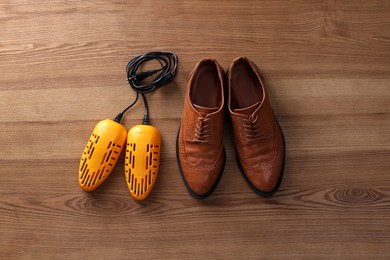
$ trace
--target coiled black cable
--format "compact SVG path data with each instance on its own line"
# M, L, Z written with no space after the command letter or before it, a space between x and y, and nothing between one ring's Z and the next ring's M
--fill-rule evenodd
M149 110L147 101L145 95L154 91L164 85L168 83L173 79L176 74L177 69L178 65L178 58L176 54L172 52L149 52L137 56L130 60L127 65L126 68L127 79L130 86L136 93L135 101L120 113L119 113L115 119L115 121L119 123L122 117L127 111L129 109L137 103L139 94L142 96L144 104L145 109L143 121L143 124L148 124L149 122L148 114ZM161 68L140 72L142 65L152 60L158 62ZM143 81L154 74L158 74L151 82L145 83Z

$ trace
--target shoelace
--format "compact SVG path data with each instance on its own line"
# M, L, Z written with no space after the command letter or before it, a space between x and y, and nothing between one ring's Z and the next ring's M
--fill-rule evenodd
M262 137L262 135L261 131L257 122L258 120L257 116L254 116L254 117L251 115L243 119L244 122L243 125L245 129L247 138L248 138L248 141L253 141Z
M207 129L208 125L207 123L209 120L210 119L206 116L199 116L198 119L198 121L196 125L194 141L199 142L208 142L208 141L207 137L210 136L206 133L208 133L209 129Z

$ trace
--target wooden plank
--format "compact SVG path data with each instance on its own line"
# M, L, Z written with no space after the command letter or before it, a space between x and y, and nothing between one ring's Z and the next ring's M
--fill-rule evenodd
M390 136L390 2L376 0L363 2L323 0L295 1L111 1L37 1L15 0L0 3L0 219L0 259L129 259L303 259L369 259L387 259L390 254ZM225 124L225 144L227 160L223 177L214 194L205 201L196 201L186 191L177 166L175 144L188 75L197 61L203 57L215 57L226 70L233 58L246 55L259 65L266 82L272 105L285 134L287 151L285 176L279 192L270 198L261 198L251 191L241 174L237 164L231 126L228 119ZM133 100L134 95L127 84L124 69L128 60L137 54L154 50L174 50L180 57L179 73L173 82L149 96L152 124L160 129L163 141L159 179L148 200L139 203L131 199L124 180L123 153L111 177L93 193L86 193L78 187L77 174L81 153L97 121L113 117ZM127 129L141 122L143 108L141 102L125 116L123 123Z

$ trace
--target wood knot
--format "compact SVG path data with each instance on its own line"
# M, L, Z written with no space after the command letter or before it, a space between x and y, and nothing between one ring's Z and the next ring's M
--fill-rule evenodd
M334 192L333 196L336 201L347 204L367 204L375 202L380 199L380 194L375 191L372 189L366 188L368 189L358 188L342 188L344 189L339 189Z
M131 210L131 206L129 200L118 197L107 196L101 197L103 196L79 196L81 197L76 197L71 200L67 201L67 206L88 215L99 215L103 214L103 212L106 216L108 211L110 215L120 215L127 214Z

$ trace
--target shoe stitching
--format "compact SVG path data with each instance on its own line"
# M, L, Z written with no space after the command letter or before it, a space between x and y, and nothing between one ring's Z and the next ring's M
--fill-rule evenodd
M223 152L223 145L221 145L221 148L219 152L219 155L213 163L212 165L204 167L205 166L202 162L204 161L201 159L196 163L194 164L190 163L187 155L186 148L186 144L184 143L188 142L182 139L184 138L180 138L180 135L185 134L181 131L185 131L183 130L183 126L181 126L180 131L181 132L179 136L180 140L178 141L180 142L182 147L183 147L183 153L185 158L183 158L183 162L185 163L187 167L194 168L201 168L210 169L214 168L220 159ZM180 152L180 149L179 150Z
M275 151L276 151L274 156L271 161L265 162L263 160L256 165L255 166L251 166L245 158L243 158L239 148L237 147L238 152L240 159L242 159L249 168L256 170L261 168L262 169L268 169L272 167L274 162L275 162L276 158L278 158L279 154L279 144L276 133L277 129L277 124L275 120L275 131L274 135L275 141Z

